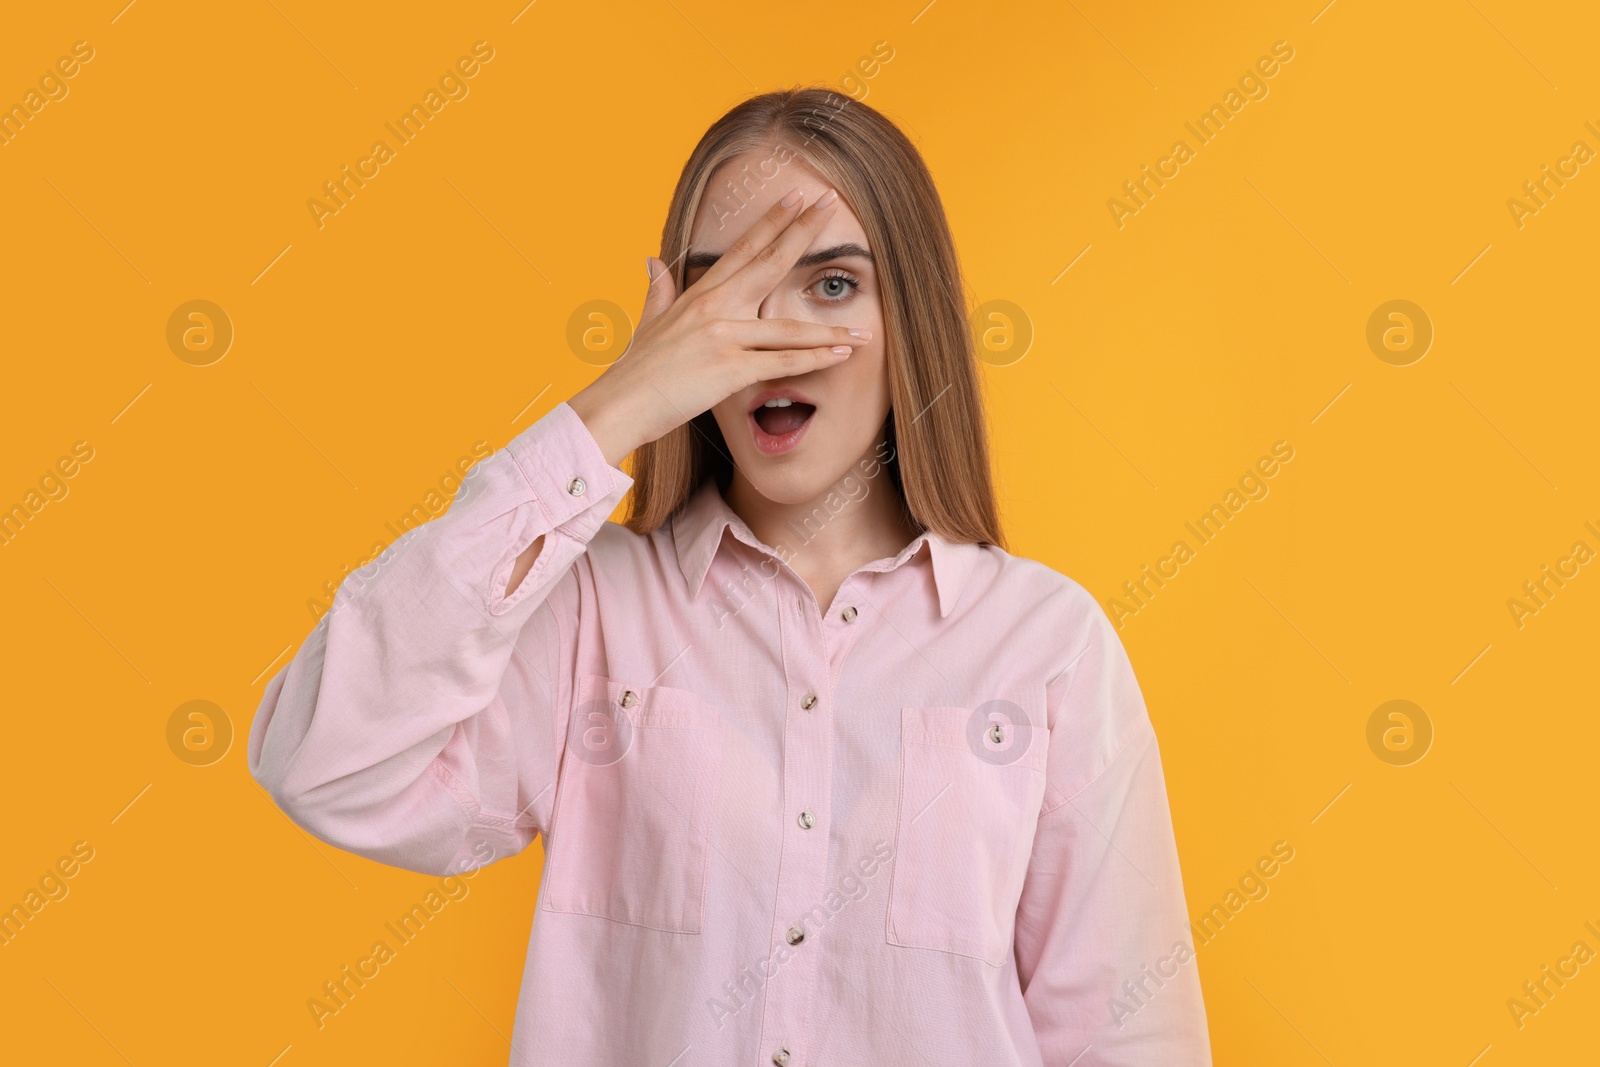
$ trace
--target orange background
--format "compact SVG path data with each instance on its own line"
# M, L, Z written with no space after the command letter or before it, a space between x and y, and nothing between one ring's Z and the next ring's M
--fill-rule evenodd
M1198 955L1218 1064L1561 1064L1592 1060L1600 1016L1600 964L1591 962L1520 1028L1506 1003L1600 924L1593 782L1599 568L1589 562L1520 627L1506 603L1581 540L1600 550L1593 308L1600 178L1592 161L1521 226L1506 203L1600 126L1593 8L1505 3L1158 5L911 2L794 8L694 0L592 5L549 0L349 9L294 0L226 5L113 0L9 12L0 42L0 103L19 100L81 39L95 54L0 152L0 194L10 206L0 278L5 417L0 422L0 508L21 502L80 440L94 453L0 552L6 639L1 906L19 900L80 840L94 854L0 954L6 1058L113 1064L504 1063L541 861L539 848L488 868L320 1031L305 1002L436 883L314 843L277 812L246 772L244 742L264 684L313 626L315 601L481 440L496 448L598 373L565 340L572 310L602 299L636 312L674 178L705 125L750 92L803 82L847 88L903 123L927 155L951 214L973 301L1011 301L1034 332L1022 359L984 368L1010 545L1073 576L1106 601L1184 538L1195 554L1122 628L1162 742L1191 915L1200 916L1281 839L1295 855ZM319 229L306 205L480 39L495 51L456 100ZM1367 345L1368 318L1390 299L1413 301L1436 332L1422 359L1397 367ZM218 304L235 331L224 358L196 367L168 347L168 319L196 298ZM168 719L191 699L220 706L235 736L210 766L187 765L168 744ZM1434 733L1423 759L1394 766L1367 742L1374 709L1395 698L1417 705ZM1295 453L1209 545L1184 530L1280 440ZM1294 54L1209 145L1185 130L1281 40ZM1195 156L1119 228L1107 203L1182 137ZM882 40L893 59L844 82Z

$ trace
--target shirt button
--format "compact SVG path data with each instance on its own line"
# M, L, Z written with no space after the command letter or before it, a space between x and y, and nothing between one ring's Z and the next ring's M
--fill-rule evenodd
M780 1048L773 1053L772 1062L780 1067L785 1067L790 1061L790 1056L787 1050L783 1048Z
M575 497L582 496L585 492L587 487L585 481L580 477L571 479L567 488L568 493Z
M791 945L795 945L802 942L805 935L803 930L800 927L796 926L790 928L786 934L786 940Z
M853 606L847 606L841 613L841 618L847 623L853 622L857 616L857 609Z
M619 702L622 707L626 708L630 708L634 706L638 703L638 696L631 690L626 690L622 695Z
M802 811L798 817L798 824L804 829L809 829L813 827L815 823L815 819L812 813L808 811Z
M818 699L814 693L809 693L803 698L801 706L805 710L811 710L816 706Z
M994 743L999 744L1003 743L1005 739L1003 727L998 723L995 723L991 725L989 733L990 738Z

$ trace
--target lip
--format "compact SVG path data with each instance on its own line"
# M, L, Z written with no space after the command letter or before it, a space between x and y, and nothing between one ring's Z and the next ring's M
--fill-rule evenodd
M815 402L800 392L790 389L768 389L756 395L746 416L755 447L765 455L780 455L791 451L796 448L815 420L815 412L798 428L785 434L773 435L763 430L754 415L771 399L785 398L817 408Z

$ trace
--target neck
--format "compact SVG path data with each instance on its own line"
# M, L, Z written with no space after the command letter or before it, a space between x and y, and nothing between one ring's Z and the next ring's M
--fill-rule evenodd
M820 606L827 609L843 580L865 563L895 555L920 533L908 518L888 470L874 458L882 453L876 448L867 454L877 462L877 476L868 479L859 474L859 466L853 466L849 474L810 501L780 504L764 497L736 470L725 494L727 504L762 542L788 555L788 563L811 588Z

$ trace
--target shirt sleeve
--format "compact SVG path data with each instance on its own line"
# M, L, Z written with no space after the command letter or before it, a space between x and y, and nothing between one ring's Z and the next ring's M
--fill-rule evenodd
M372 563L344 578L330 607L290 662L268 682L248 740L248 765L253 776L296 823L330 844L394 866L432 874L461 873L525 848L548 824L566 728L564 665L574 657L572 568L633 482L609 463L579 416L563 402L469 472L446 513L403 534ZM511 596L503 595L517 557L541 535L545 540L532 567Z
M1055 1067L1145 1067L1208 1067L1211 1063L1207 1023L1157 740L1127 654L1105 614L1089 599L1085 615L1089 639L1049 688L1052 695L1047 787L1016 917L1015 958L1026 1003L1045 1064Z

